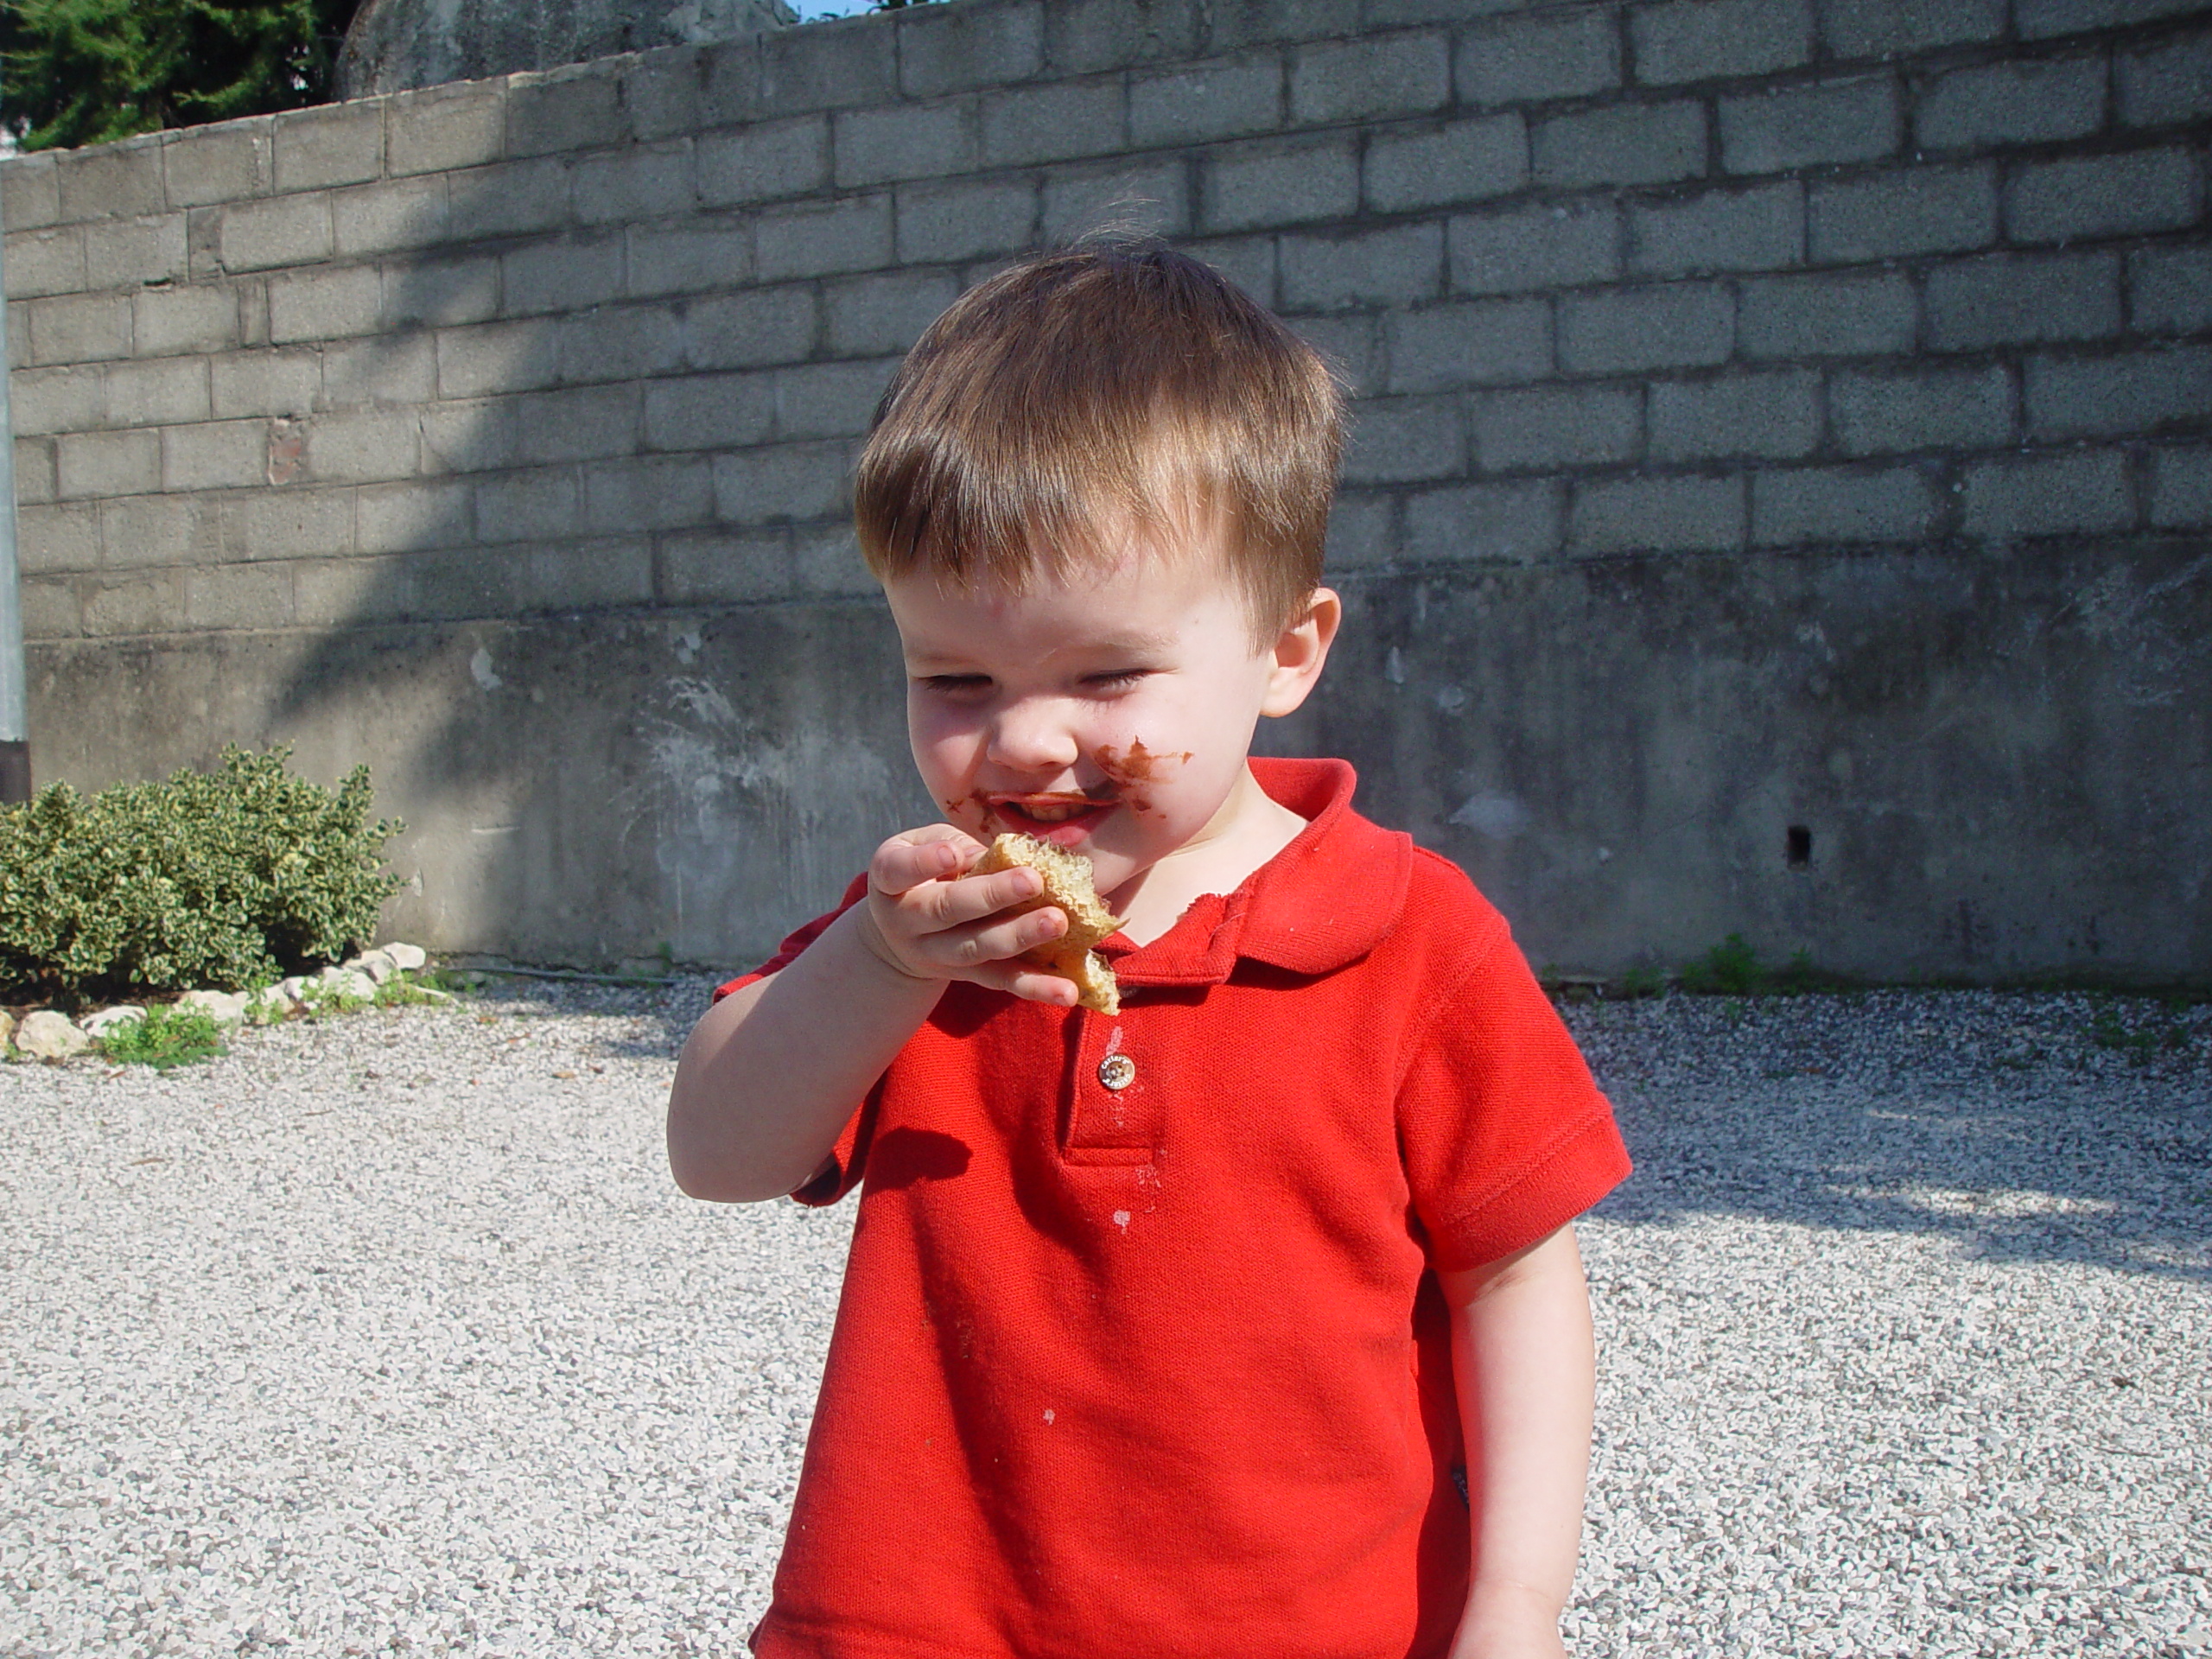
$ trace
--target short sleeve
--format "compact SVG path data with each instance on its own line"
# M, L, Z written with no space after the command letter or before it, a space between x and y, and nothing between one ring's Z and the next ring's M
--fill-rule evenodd
M1415 1208L1429 1236L1432 1265L1447 1272L1469 1268L1525 1249L1584 1212L1628 1175L1631 1166L1609 1105L1562 1021L1514 944L1502 918L1495 918L1473 965L1434 999L1400 1089L1397 1109L1402 1147Z
M866 1147L882 1088L880 1080L858 1110L849 1119L825 1166L790 1195L796 1202L810 1206L833 1205L858 1183L864 1167ZM848 910L865 897L868 883L865 873L854 879L836 909L811 920L785 938L772 957L753 969L717 987L712 995L715 1002L780 970L796 958Z

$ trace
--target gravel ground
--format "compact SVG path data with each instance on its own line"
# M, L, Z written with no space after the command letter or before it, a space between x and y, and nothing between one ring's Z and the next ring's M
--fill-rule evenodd
M704 986L662 992L559 987L242 1034L228 1058L164 1076L88 1063L0 1068L0 1655L734 1653L762 1605L818 1374L850 1212L693 1205L667 1181L658 1124L673 1053ZM2212 1635L2212 1010L2069 997L1949 993L1582 1005L1568 1014L1618 1107L1642 1173L1582 1227L1600 1328L1603 1378L1585 1573L1568 1627L1580 1655L2196 1655Z

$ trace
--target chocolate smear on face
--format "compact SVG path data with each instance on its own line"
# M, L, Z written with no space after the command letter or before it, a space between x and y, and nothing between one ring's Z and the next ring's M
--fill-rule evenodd
M1124 802L1134 812L1145 813L1153 810L1149 797L1134 792L1137 785L1161 782L1164 769L1179 766L1192 759L1192 752L1169 753L1148 751L1140 738L1133 737L1125 751L1113 745L1103 745L1093 750L1091 759L1109 781L1103 793L1121 792Z

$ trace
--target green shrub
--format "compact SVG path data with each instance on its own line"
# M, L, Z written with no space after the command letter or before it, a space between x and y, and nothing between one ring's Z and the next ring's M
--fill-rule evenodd
M225 1053L218 1022L205 1011L171 1005L151 1007L143 1019L121 1023L99 1040L103 1056L118 1064L139 1064L164 1071L179 1065L194 1063Z
M1697 994L1755 995L1767 988L1770 979L1770 972L1758 960L1756 951L1739 933L1730 933L1723 942L1709 950L1702 959L1685 965L1677 978L1683 989Z
M213 772L181 771L165 781L116 786L87 798L57 783L24 805L0 810L0 981L45 999L204 988L240 989L341 958L372 937L382 903L400 880L379 868L382 846L404 825L367 817L372 797L366 767L356 768L334 792L289 772L286 747L256 754L229 747Z

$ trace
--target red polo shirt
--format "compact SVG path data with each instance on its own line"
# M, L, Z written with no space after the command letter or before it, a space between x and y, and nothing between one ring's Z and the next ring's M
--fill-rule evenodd
M1445 1310L1432 1269L1467 1268L1529 1245L1586 1209L1629 1172L1608 1105L1494 911L1453 865L1351 811L1352 770L1339 761L1253 761L1261 785L1310 826L1231 895L1203 897L1152 944L1109 941L1123 998L1116 1017L1044 1006L956 982L855 1115L828 1173L794 1196L824 1205L861 1185L858 1224L772 1608L753 1637L763 1659L1092 1659L1114 1652L1158 1659L1395 1659L1444 1654L1465 1599L1469 1538ZM762 974L791 961L834 917L795 933Z

